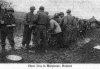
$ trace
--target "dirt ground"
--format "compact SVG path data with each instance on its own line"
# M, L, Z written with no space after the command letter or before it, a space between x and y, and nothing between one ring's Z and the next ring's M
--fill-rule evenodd
M100 50L92 48L95 47L93 46L100 45L100 29L96 29L91 31L87 33L89 34L83 39L79 40L75 43L70 45L70 49L64 49L64 48L57 50L49 50L45 53L29 53L25 50L20 49L21 45L21 42L22 38L20 37L15 37L16 45L16 47L14 47L18 50L14 51L10 51L9 54L12 54L21 56L23 59L24 60L20 63L100 63ZM10 46L9 46L8 42L6 48L9 52L9 50Z

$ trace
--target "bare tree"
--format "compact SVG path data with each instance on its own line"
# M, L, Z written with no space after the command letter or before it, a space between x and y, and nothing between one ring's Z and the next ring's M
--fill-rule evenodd
M7 8L12 7L12 3L10 2L8 2L4 0L0 0L0 6L3 8Z

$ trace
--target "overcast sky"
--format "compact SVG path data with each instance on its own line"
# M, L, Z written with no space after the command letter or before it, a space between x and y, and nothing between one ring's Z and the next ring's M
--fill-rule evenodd
M32 7L32 5L36 6L36 12L38 10L39 6L42 6L40 5L44 6L46 11L49 11L50 14L55 14L53 13L63 11L65 13L67 9L71 9L72 10L72 14L79 17L84 18L92 18L90 17L94 16L98 19L100 20L100 0L7 0L5 1L9 1L13 2L15 10L24 12L28 12L31 5Z

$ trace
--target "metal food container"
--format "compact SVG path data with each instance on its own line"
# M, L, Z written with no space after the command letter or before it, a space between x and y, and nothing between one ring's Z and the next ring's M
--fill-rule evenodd
M23 63L23 58L21 56L15 55L7 55L6 58L6 62L9 63Z

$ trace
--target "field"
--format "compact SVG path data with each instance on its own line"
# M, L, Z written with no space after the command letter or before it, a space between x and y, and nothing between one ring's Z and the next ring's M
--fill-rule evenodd
M18 50L14 51L9 51L10 46L8 45L10 44L7 44L6 49L8 50L8 54L17 55L21 56L22 58L23 56L23 61L20 63L100 63L100 50L94 49L93 47L100 44L100 29L95 29L93 30L88 32L87 36L83 39L81 39L77 41L76 42L76 43L70 45L70 48L66 49L63 48L59 49L51 50L51 49L49 50L45 53L37 53L33 52L35 53L30 53L25 50L20 49L21 45L22 38L21 36L19 37L15 37L16 44L15 48Z
M10 51L10 46L7 40L6 50L7 48L7 54L18 55L22 57L23 59L24 60L20 63L100 63L100 50L95 49L92 47L99 45L100 45L100 30L99 28L97 29L93 29L95 30L88 31L87 35L83 38L85 39L80 39L68 46L71 48L65 49L66 48L56 49L51 49L49 50L45 53L35 53L34 50L33 51L34 53L30 53L25 50L20 49L22 40L22 36L23 30L24 19L25 13L21 12L17 12L15 13L16 19L16 24L17 26L15 30L15 40L16 44L15 46L16 50L14 51ZM11 63L7 61L3 62L1 60L2 60L0 56L0 62L1 63ZM1 47L0 50L1 52Z

